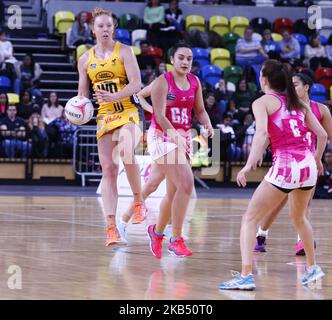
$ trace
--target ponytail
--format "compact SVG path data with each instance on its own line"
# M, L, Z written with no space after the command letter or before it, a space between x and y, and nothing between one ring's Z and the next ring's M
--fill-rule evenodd
M292 81L292 75L291 68L289 64L282 63L279 61L270 59L265 61L262 70L262 76L267 78L270 88L281 94L285 94L287 98L287 104L286 108L290 111L296 109L301 109L305 108L303 104L299 99L296 92L294 85Z

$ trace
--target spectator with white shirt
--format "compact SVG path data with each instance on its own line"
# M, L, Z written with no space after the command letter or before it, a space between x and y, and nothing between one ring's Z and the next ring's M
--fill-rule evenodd
M264 60L268 58L268 55L264 51L262 46L258 40L253 39L253 27L247 27L244 32L244 37L237 40L236 49L235 47L236 55L236 64L240 66L244 69L249 66L256 64L263 64Z
M53 121L57 118L59 118L62 116L63 106L59 104L59 102L58 97L56 92L51 92L49 95L47 103L46 103L42 106L41 113L41 117L45 124L48 124Z
M287 29L284 29L281 34L282 34L283 39L281 40L279 44L281 52L280 53L281 61L290 63L292 66L296 66L298 64L301 54L301 49L298 40L292 37Z
M305 59L305 60L310 66L310 68L315 72L317 68L322 67L330 67L329 59L327 57L326 51L324 46L321 45L320 36L319 34L315 34L310 37L309 45L308 43L305 47L304 55Z

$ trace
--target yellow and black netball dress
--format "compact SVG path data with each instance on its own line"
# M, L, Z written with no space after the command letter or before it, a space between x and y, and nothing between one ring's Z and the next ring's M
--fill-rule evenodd
M93 90L99 89L114 93L115 93L123 89L128 83L127 77L124 64L120 57L119 53L120 43L116 41L112 55L107 59L102 61L97 59L94 53L95 46L89 50L89 58L87 68L87 73L93 85ZM138 101L136 96L130 96L117 101L101 103L98 108L97 123L97 140L105 134L130 122L133 122L139 124L139 117L137 105Z

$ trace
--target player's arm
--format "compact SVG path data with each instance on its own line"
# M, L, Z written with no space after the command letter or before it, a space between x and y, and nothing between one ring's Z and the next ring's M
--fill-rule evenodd
M331 146L332 144L332 117L329 109L327 106L320 103L318 104L322 117L321 124L327 133L330 144Z
M89 98L89 81L87 73L87 68L89 53L89 51L87 51L79 58L78 65L79 79L78 92L78 96L83 96Z
M314 132L317 138L317 145L315 154L315 158L319 174L322 174L323 168L321 161L326 146L327 138L327 134L326 132L315 116L310 109L311 108L306 108L306 112L305 119L306 122L308 127Z
M153 109L151 105L147 102L145 98L152 95L151 94L151 93L153 82L147 86L142 89L142 90L137 93L137 98L138 96L141 105L144 110L148 112L153 113Z
M268 117L266 106L264 100L264 96L254 101L252 107L253 113L256 120L256 128L255 133L253 138L251 150L247 161L246 166L251 169L255 170L262 157L267 145L268 135L267 131Z
M201 84L197 77L198 85L199 83L199 87L197 90L195 98L195 102L194 109L197 120L203 125L205 130L207 130L207 132L208 136L213 137L214 133L214 131L208 114L206 111L204 104L202 90Z

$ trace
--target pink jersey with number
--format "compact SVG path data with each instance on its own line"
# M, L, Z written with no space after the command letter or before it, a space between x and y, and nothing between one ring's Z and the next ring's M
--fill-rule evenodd
M187 78L190 83L190 86L188 90L183 90L178 88L174 80L173 74L170 72L166 72L164 75L166 80L168 84L168 91L166 109L166 116L176 130L180 130L187 131L191 129L192 119L191 113L195 103L195 98L196 94L199 84L197 78L191 73L187 74ZM157 122L154 113L151 120L151 128L154 128L159 131L163 131L159 124Z
M317 172L316 163L313 154L310 150L306 138L308 129L305 123L305 114L300 110L296 110L288 111L286 107L286 99L284 95L271 94L279 99L281 103L281 107L272 114L268 116L268 132L270 140L273 157L273 164L265 177L267 181L282 188L289 189L294 189L302 187L306 187L315 185L317 178Z
M306 135L306 140L309 148L312 153L315 153L316 149L316 136L309 128L308 131ZM320 112L319 106L317 102L311 100L310 103L311 110L320 123L322 119L322 116Z

